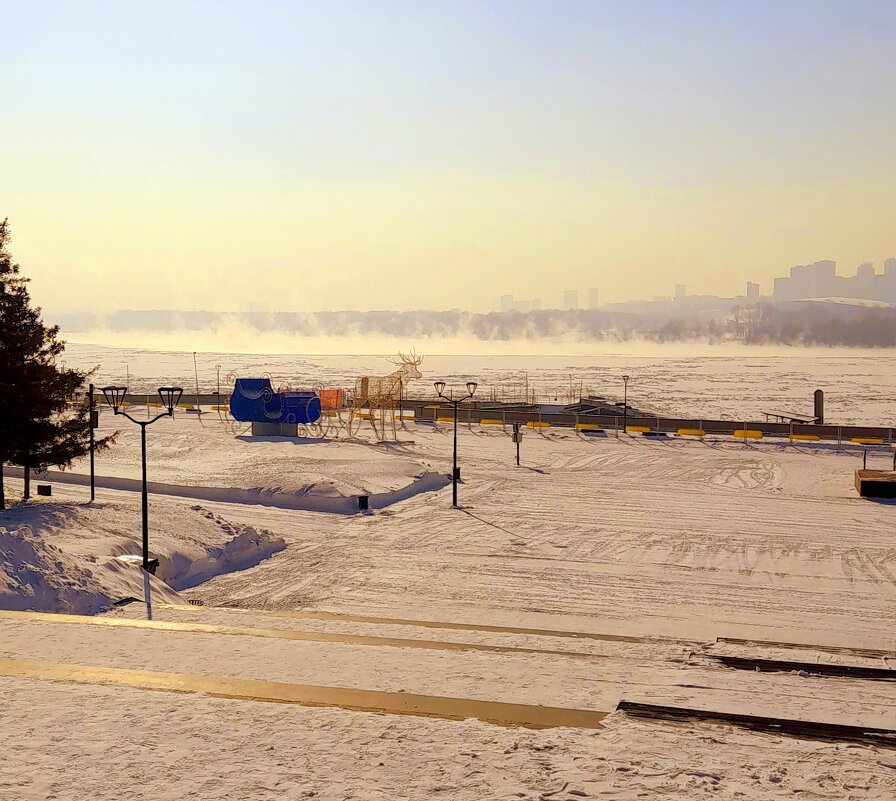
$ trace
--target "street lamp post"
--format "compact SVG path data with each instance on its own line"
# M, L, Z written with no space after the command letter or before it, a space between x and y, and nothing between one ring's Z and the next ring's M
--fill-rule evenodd
M623 433L626 433L627 425L627 412L628 408L627 401L627 385L630 377L627 375L623 375L624 387L623 417Z
M452 391L448 396L444 394L446 383L440 380L435 382L434 386L438 394L438 397L449 402L453 407L453 421L454 425L453 438L453 460L452 483L452 506L457 508L457 479L458 475L457 460L457 424L458 406L463 402L472 398L478 386L476 382L471 381L466 383L467 394L459 397L455 399Z
M158 565L158 559L149 560L147 465L146 448L146 427L165 416L171 417L183 393L182 387L162 387L157 390L163 406L166 410L155 417L145 421L137 420L121 409L128 391L127 387L111 386L101 389L106 401L113 410L115 415L121 415L141 427L142 487L142 566L145 572L154 573Z

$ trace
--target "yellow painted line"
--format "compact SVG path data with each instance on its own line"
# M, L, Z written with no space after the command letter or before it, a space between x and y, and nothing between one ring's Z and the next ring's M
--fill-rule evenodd
M733 431L733 436L737 438L752 439L762 439L763 435L761 430L749 430L739 429Z
M681 428L677 430L677 436L686 436L703 437L707 434L704 429L697 429Z
M803 441L812 441L812 442L820 440L820 436L811 434L792 434L791 437L792 440Z
M484 418L479 421L480 425L503 425L504 421L500 419Z
M592 431L599 432L604 430L600 425L583 423L576 423L575 426L575 430L580 431Z
M544 421L530 421L526 423L526 427L533 428L544 428L551 427L551 423Z
M453 423L454 421L453 417L436 417L436 422Z
M76 624L103 627L145 629L171 632L213 634L233 636L247 636L310 642L335 643L364 646L395 647L431 650L468 651L566 656L576 658L591 658L595 656L584 652L540 649L470 643L463 643L323 632L248 628L214 624L192 623L176 621L147 620L113 617L58 614L35 612L18 612L0 611L0 620L24 620L43 623Z
M421 620L383 617L321 611L299 611L281 610L265 612L270 615L300 619L355 622L377 625L397 625L463 631L473 631L540 636L589 639L603 641L614 641L638 643L657 638L635 636L520 627Z
M885 440L878 438L870 438L856 437L851 439L851 442L858 444L877 445L883 445Z
M28 660L0 659L0 676L96 685L114 685L146 690L202 694L220 698L294 704L302 706L338 708L354 711L428 717L450 720L476 719L501 726L540 729L558 727L600 729L607 713L593 710L541 706L438 696L269 681L79 665Z
M213 405L211 410L224 411L229 411L229 407L225 405Z
M626 426L625 431L627 433L646 433L651 431L651 428L646 426Z

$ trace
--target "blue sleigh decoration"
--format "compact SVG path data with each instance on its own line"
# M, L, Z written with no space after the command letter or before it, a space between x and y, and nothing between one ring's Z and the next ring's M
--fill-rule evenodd
M236 421L280 425L308 424L316 422L321 416L320 399L315 392L274 391L269 378L236 379L234 389L230 398L230 413Z

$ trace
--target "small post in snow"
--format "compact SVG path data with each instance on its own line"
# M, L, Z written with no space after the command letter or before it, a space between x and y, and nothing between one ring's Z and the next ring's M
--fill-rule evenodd
M194 371L195 378L196 384L196 409L197 413L201 413L201 401L199 384L198 377L197 353L193 351Z

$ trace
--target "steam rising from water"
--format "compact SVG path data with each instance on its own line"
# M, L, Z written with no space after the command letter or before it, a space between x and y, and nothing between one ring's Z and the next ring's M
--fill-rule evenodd
M164 351L258 354L317 354L348 355L389 354L413 348L432 355L466 354L471 355L589 356L606 355L687 357L712 356L800 356L837 354L832 349L769 345L743 347L739 342L659 341L639 339L636 333L648 321L635 315L580 310L571 312L549 311L525 314L477 314L466 312L342 312L307 314L232 314L208 312L122 312L101 316L78 313L46 314L49 321L59 323L67 342ZM862 355L859 349L849 349L849 355Z
M343 355L393 355L400 351L415 349L420 353L433 355L516 356L608 356L689 358L718 357L724 358L761 356L782 357L882 356L879 349L842 349L768 345L745 346L739 343L679 342L660 343L638 339L595 341L585 341L574 336L538 339L483 340L470 336L430 337L400 337L381 334L304 336L282 332L262 332L250 327L231 324L214 330L168 331L114 331L107 329L69 333L63 330L63 337L67 343L156 351L251 354Z

